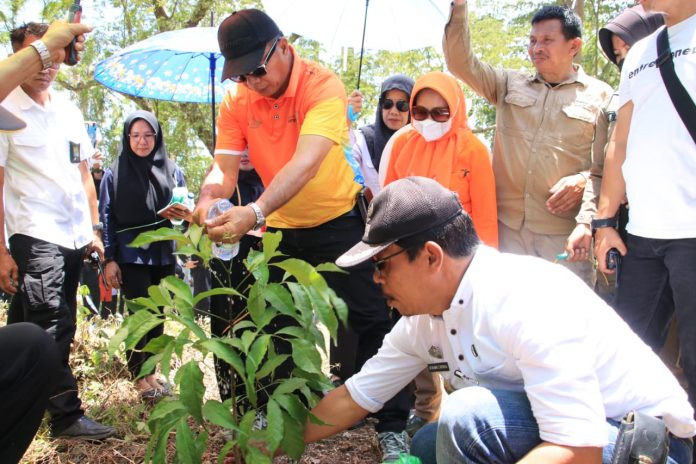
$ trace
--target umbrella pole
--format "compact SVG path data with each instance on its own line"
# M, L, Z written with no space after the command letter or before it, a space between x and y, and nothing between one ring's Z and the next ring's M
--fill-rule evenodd
M363 30L360 55L358 75L357 82L357 89L360 90L361 72L362 65L364 50L364 44L366 29L367 16L368 12L369 0L366 1Z
M212 130L212 145L214 150L216 142L216 122L215 99L215 72L216 64L215 55L211 53L209 58L210 62L210 71L211 93L211 103L212 123L213 121Z

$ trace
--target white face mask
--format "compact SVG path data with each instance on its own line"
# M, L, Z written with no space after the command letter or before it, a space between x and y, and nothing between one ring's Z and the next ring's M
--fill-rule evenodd
M437 140L444 136L451 128L452 122L451 118L445 122L437 122L431 119L427 119L422 121L413 121L413 125L416 131L428 142Z

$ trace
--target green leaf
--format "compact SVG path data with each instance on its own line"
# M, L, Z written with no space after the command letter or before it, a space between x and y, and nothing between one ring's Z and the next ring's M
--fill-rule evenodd
M107 346L107 351L110 356L114 356L119 349L122 342L123 343L127 337L129 332L124 320L124 322L119 329L118 328L114 335L111 337Z
M188 229L185 234L189 239L193 246L198 246L204 231L203 227L199 225L194 223L190 223Z
M199 251L198 250L195 246L189 245L185 245L183 246L179 246L174 253L174 254L182 256L198 256Z
M202 410L205 418L212 423L221 427L239 432L239 428L235 422L232 414L228 407L227 407L222 403L216 400L208 400L204 405Z
M148 343L143 347L142 351L150 353L158 353L162 351L168 344L174 342L174 337L166 334L162 335L148 341Z
M304 452L305 447L303 433L305 424L295 421L289 416L283 416L284 428L284 433L282 438L280 447L294 460L299 460Z
M284 415L279 405L272 399L269 400L266 406L266 410L268 425L266 430L267 434L267 442L268 450L272 453L277 449L280 444L284 432L283 427L283 417Z
M307 408L305 406L295 395L276 395L275 391L272 397L284 410L288 412L295 421L301 424L305 424L308 414Z
M264 287L262 294L265 300L275 309L281 313L289 316L296 317L297 313L294 306L292 295L285 286L277 283L271 283Z
M170 313L169 317L183 325L193 333L199 339L204 340L208 338L206 332L197 324L195 320L191 319L192 318L181 317L174 313Z
M255 376L256 380L259 380L270 375L274 373L275 369L281 365L290 355L276 355L269 358L267 362L256 372Z
M305 379L296 377L291 378L282 380L276 388L274 392L274 396L278 396L291 393L305 386L307 382Z
M125 339L125 346L127 350L133 349L140 340L152 329L164 323L164 320L145 310L141 310L125 318L123 323L128 331L128 335Z
M323 263L316 266L315 265L315 269L319 272L337 272L347 274L349 273L343 269L342 269L335 264L330 262L326 262L328 263Z
M247 309L251 317L255 324L259 325L259 321L262 315L266 308L265 300L259 293L259 286L253 285L249 293L249 297L247 301Z
M176 444L176 455L178 463L187 464L196 464L201 463L201 454L198 453L197 447L192 433L185 419L179 421L176 427L176 436L175 440Z
M344 300L337 296L334 290L330 290L329 295L330 295L331 303L340 321L346 326L348 323L348 307ZM335 341L336 334L331 334Z
M200 343L203 347L213 353L219 358L226 362L241 376L245 376L244 364L238 353L224 342L218 339L210 339Z
M185 405L190 415L200 424L203 422L202 414L201 410L205 388L203 381L203 374L199 366L197 361L189 361L178 370L175 380L180 387L180 402Z
M262 246L263 252L266 262L275 257L281 255L278 251L278 247L282 239L282 232L278 231L273 233L264 233L262 240Z
M148 427L152 435L149 441L145 461L166 462L166 447L169 433L177 424L181 419L186 417L187 412L183 405L178 400L161 400L155 407L151 413L148 422Z
M269 342L271 337L265 334L259 336L253 343L249 352L248 359L252 360L256 368L260 365L267 351ZM254 369L255 371L258 369Z
M328 290L328 286L325 280L313 266L305 261L294 258L290 258L281 262L270 264L280 268L294 277L299 283L303 285L316 287L320 292L322 294Z
M281 329L276 332L275 335L288 335L293 337L302 339L307 337L307 334L303 328L295 326L289 326Z
M173 240L179 243L185 243L189 242L182 232L168 227L163 227L156 230L144 232L140 234L128 245L129 247L138 248L145 245L156 242Z
M159 307L168 306L172 306L173 302L168 292L161 285L153 286L148 287L148 294L151 301L159 312Z
M145 362L141 366L140 370L136 378L139 379L154 372L157 365L160 361L162 357L160 353L147 358Z
M222 295L237 296L244 297L239 292L232 288L217 288L199 293L193 298L193 306L194 306L204 299L211 296Z
M126 306L131 313L135 313L144 309L148 309L155 313L159 312L159 306L148 297L140 297L133 299L126 299Z
M176 276L166 276L160 283L160 287L164 288L172 293L186 304L189 310L191 310L193 303L193 297L191 289L185 282ZM178 307L179 311L183 312L181 307Z
M241 334L241 338L244 349L244 353L247 354L251 345L254 341L256 338L257 334L258 333L252 330L247 330Z
M321 357L315 345L306 339L292 339L290 342L292 346L292 357L297 367L298 367L307 372L314 373L321 373Z
M313 311L311 302L308 294L305 288L301 285L294 282L287 282L286 284L290 291L292 295L295 308L300 311L303 317L312 317L313 315L312 311Z
M330 334L334 334L337 332L338 322L334 313L328 303L328 302L323 299L315 287L309 287L308 290L314 309L314 313L319 321L326 326Z
M163 350L161 354L160 367L162 374L165 378L169 378L171 370L170 366L171 364L171 360L174 351L176 347L176 343L173 343L166 346ZM180 333L179 337L182 335Z

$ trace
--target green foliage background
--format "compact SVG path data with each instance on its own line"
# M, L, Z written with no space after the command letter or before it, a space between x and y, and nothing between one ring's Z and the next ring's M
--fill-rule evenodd
M88 37L87 50L80 65L73 68L62 67L56 84L70 91L87 119L100 123L104 138L100 147L108 162L118 153L123 118L136 107L153 111L162 123L169 153L185 172L190 190L197 192L204 173L210 162L212 149L211 117L209 105L174 103L133 98L110 91L92 79L95 65L121 48L160 32L194 26L207 26L215 24L235 10L250 7L263 8L260 0L228 0L213 2L206 0L93 0L83 13L84 22L97 22L100 26ZM500 0L496 1L470 0L472 13L471 22L475 49L483 60L497 66L516 69L530 66L526 52L529 21L534 11L548 2L536 0ZM429 48L401 53L370 51L364 55L360 88L365 96L365 103L358 126L373 121L380 83L390 74L403 73L415 77L433 70L445 70L444 57L437 49ZM598 29L623 9L634 4L629 0L558 0L554 3L575 7L584 21L584 47L581 61L586 71L614 86L618 83L618 73L599 50L596 37ZM8 43L8 31L20 24L19 19L25 9L40 11L40 17L31 19L47 21L65 17L72 0L0 0L0 39ZM288 38L302 55L321 62L339 75L349 93L357 86L359 50L347 49L343 56L331 56L315 41L293 35ZM495 118L494 108L467 90L471 102L470 117L475 131L483 132L490 142ZM355 8L363 8L364 2L355 0Z

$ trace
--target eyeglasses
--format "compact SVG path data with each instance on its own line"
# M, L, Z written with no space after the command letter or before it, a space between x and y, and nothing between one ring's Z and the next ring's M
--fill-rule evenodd
M241 75L231 76L230 79L237 83L242 83L246 81L248 77L254 77L259 78L267 74L267 65L275 50L280 37L277 37L274 42L262 63L262 64L252 71L248 73Z
M450 117L450 113L449 108L445 107L438 107L430 109L426 108L422 106L415 106L411 108L411 112L413 119L419 121L427 119L429 115L434 121L439 122L446 122Z
M129 138L137 140L152 140L156 137L156 133L148 133L140 134L136 133L132 133L128 135Z
M403 112L409 112L409 103L405 100L399 100L395 102L391 99L384 99L381 104L382 108L386 110L389 110L393 108L395 104L398 111Z
M380 276L382 276L382 272L384 269L388 260L398 255L403 253L413 247L408 247L402 249L399 251L381 259L376 261L373 261L372 264L376 273Z

